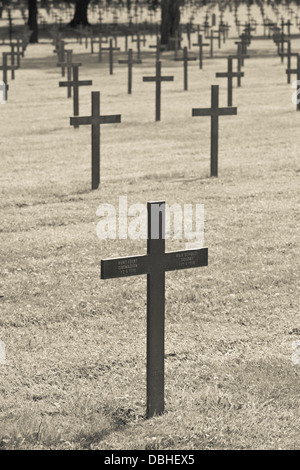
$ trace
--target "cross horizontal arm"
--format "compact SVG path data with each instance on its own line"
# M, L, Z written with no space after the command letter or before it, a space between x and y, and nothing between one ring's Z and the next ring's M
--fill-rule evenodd
M231 115L236 115L237 113L237 107L229 107L227 108L219 108L216 110L218 115L222 116Z
M100 116L100 123L102 124L117 123L121 123L121 115L106 115L104 116Z
M120 51L120 48L119 47L115 48L105 47L103 48L102 46L102 50L105 51L111 51L109 50L116 51Z
M143 81L146 82L164 81L172 81L174 80L174 76L166 76L162 77L143 77Z
M125 60L118 60L118 63L121 64L141 64L142 62L142 60L138 59L136 59L131 61Z
M183 61L187 60L190 61L194 61L198 59L195 57L190 57L186 59L181 57L181 58L176 57L174 60L177 61Z
M82 66L82 63L73 63L69 64L68 62L61 61L63 62L58 62L57 65L57 67L64 66L66 67L71 66L69 67L74 66Z
M192 111L192 115L193 117L200 116L211 116L212 114L212 109L210 108L206 108L200 109L202 108L196 109L198 108L193 108Z
M70 125L88 125L92 124L92 117L90 116L84 116L80 117L71 117L70 120Z
M81 86L85 86L92 85L92 80L84 80L76 82L72 81L60 81L59 84L60 87L65 87L77 85Z
M242 77L244 76L244 72L233 72L230 74L229 74L226 72L222 72L220 73L216 73L216 77L218 78L222 78L227 77L231 75L233 77Z

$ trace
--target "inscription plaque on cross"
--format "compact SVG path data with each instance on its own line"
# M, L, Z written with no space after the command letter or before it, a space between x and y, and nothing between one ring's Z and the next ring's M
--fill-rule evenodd
M88 86L92 85L92 81L90 80L83 80L79 81L79 65L74 65L72 66L73 72L73 80L64 81L60 81L59 83L59 87L73 87L73 116L78 116L79 114L79 87L82 86ZM79 126L76 124L73 125L76 129Z
M75 117L70 117L70 125L91 125L91 135L92 157L92 190L97 189L100 183L100 125L104 124L115 123L121 123L121 115L108 115L100 116L100 92L95 91L91 93L92 99L91 106L92 110L91 116Z
M218 177L218 152L219 116L233 115L237 114L237 107L219 108L219 85L212 85L211 90L211 108L192 108L192 117L203 116L211 116L211 168L210 172L211 176Z
M156 84L156 109L155 113L156 117L156 121L160 121L161 117L161 82L166 81L172 81L174 80L174 76L162 76L161 73L161 61L156 61L156 75L153 77L143 77L143 81L146 82L155 82Z
M101 279L117 278L147 274L147 374L147 417L150 418L163 413L165 404L164 393L164 361L165 301L165 272L193 268L208 266L208 248L203 248L173 252L165 252L165 202L161 202L151 202L147 204L148 216L148 230L147 255L132 256L132 257L101 260Z
M227 72L217 73L216 72L216 77L219 78L227 78L227 104L230 108L232 106L232 102L233 86L232 79L235 77L242 77L244 76L244 72L233 72L232 67L232 58L228 56L228 67Z
M126 60L119 60L118 63L121 64L128 64L128 94L131 94L132 92L132 69L134 64L141 64L142 62L142 60L141 59L133 60L133 53L132 49L129 49L128 54L128 59Z

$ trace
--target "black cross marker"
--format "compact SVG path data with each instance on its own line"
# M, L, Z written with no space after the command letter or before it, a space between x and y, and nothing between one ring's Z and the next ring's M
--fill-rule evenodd
M160 121L161 115L161 82L164 81L172 81L174 80L174 76L162 76L161 73L161 62L157 60L156 65L156 75L153 77L143 77L143 81L146 82L156 82L156 121Z
M198 46L199 48L199 68L202 69L203 65L203 47L205 46L209 46L209 44L207 43L203 43L203 40L202 35L199 34L198 37L198 43L193 44L193 46Z
M108 48L102 48L102 50L108 50L109 52L109 67L110 73L112 76L113 72L113 51L117 50L118 51L121 49L119 48L114 48L112 43L112 39L110 39L109 44L110 44Z
M73 115L78 117L79 113L79 86L88 86L92 85L92 81L91 80L79 81L79 69L78 71L79 66L78 65L74 65L72 66L73 70L73 80L69 81L63 81L59 82L59 86L62 87L73 87ZM74 123L74 128L78 127L78 125Z
M219 85L212 85L211 90L211 108L196 109L192 109L192 117L203 116L211 116L211 176L218 177L218 138L219 120L219 116L232 115L237 115L237 108L230 107L226 108L219 108Z
M67 82L69 83L67 86L67 97L69 98L71 97L71 93L72 87L70 84L72 79L72 66L75 65L80 66L83 64L79 63L72 63L72 50L68 49L65 50L66 55L66 59L62 62L57 63L57 66L63 66L67 68Z
M100 183L100 124L121 123L121 115L110 115L100 116L100 92L94 91L92 94L92 112L91 116L77 117L70 117L70 125L91 125L91 129L92 161L92 190L97 189Z
M184 90L187 91L188 89L188 61L192 61L197 60L196 57L188 57L188 51L187 47L184 47L183 54L183 58L175 58L175 61L183 61L184 67Z
M124 258L101 260L101 279L107 279L147 274L147 418L164 413L164 341L165 319L165 272L184 269L208 266L208 249L204 248L174 252L165 252L165 202L151 202L147 204L148 214L148 230L147 255L143 255Z
M232 81L233 77L243 77L245 73L241 72L233 72L232 67L232 58L228 56L228 68L227 72L217 73L216 72L216 77L219 78L227 78L228 85L227 89L228 97L228 102L227 104L230 108L232 105L232 101L233 85Z
M128 64L128 94L131 94L132 92L132 69L134 64L141 64L142 62L142 60L138 59L137 60L133 60L133 53L132 49L129 49L128 54L128 59L126 60L118 60L119 64Z

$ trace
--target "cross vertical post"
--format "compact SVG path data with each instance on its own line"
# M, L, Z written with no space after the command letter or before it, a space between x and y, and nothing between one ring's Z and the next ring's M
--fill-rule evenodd
M155 272L147 274L147 416L160 415L164 410L164 342L165 320L165 271L161 269L156 269ZM147 203L148 217L148 229L147 254L151 257L159 257L164 255L165 251L165 203L155 204ZM151 214L155 211L157 213Z

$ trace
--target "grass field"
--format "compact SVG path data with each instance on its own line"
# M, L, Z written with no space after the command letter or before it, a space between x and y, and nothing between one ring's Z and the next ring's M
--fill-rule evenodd
M114 76L109 75L107 60L102 64L81 45L70 43L76 61L81 61L80 79L93 79L93 86L80 89L80 115L90 115L90 90L101 90L101 114L122 114L122 124L101 127L101 185L97 191L90 191L90 129L87 125L75 130L69 124L73 101L66 99L66 89L59 88L60 73L50 41L30 46L10 90L7 104L0 107L1 171L1 294L0 339L6 344L6 364L0 365L0 449L299 449L300 408L299 365L292 363L293 342L299 339L299 131L300 117L291 101L293 90L286 82L285 65L281 63L272 40L253 40L249 50L251 57L245 64L241 89L234 88L233 104L238 107L238 116L220 118L219 178L209 178L210 118L191 118L192 107L210 107L210 84L220 84L220 104L226 107L226 80L215 78L215 73L226 69L226 56L236 50L234 34L212 60L205 60L202 72L194 62L189 69L189 91L184 93L182 64L174 61L171 53L163 55L163 74L175 76L174 82L162 85L162 122L154 123L154 84L142 83L142 76L154 74L154 52L143 52L143 64L134 68L133 96L127 96L127 67L116 64ZM205 245L209 250L209 267L168 273L166 279L166 413L150 420L145 420L146 298L146 276L100 281L100 259L146 253L146 241L100 240L96 236L97 208L102 203L118 204L118 197L128 196L128 204L164 200L169 204L199 203L205 205ZM166 244L166 250L184 249L186 240L170 240ZM292 50L299 50L300 39L292 39Z

